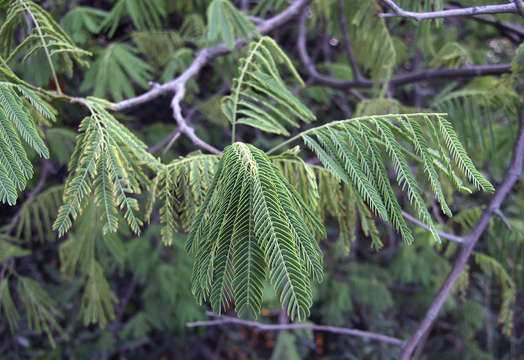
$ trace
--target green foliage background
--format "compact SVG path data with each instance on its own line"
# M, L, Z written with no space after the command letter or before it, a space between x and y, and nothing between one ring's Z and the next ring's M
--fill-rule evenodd
M29 1L0 1L0 221L0 358L71 359L156 358L390 359L399 356L399 347L342 335L308 331L262 332L236 325L187 329L186 323L206 319L205 311L240 315L270 323L292 320L366 330L406 339L426 312L457 256L459 245L440 238L438 230L466 236L481 214L494 187L503 179L523 109L524 35L510 35L488 23L467 19L421 22L379 18L381 1L347 0L342 13L334 0L313 0L307 26L307 45L318 71L344 81L356 80L342 44L342 17L347 21L350 39L361 73L373 83L354 93L312 82L297 50L298 18L265 37L255 36L248 46L213 60L187 83L183 105L186 118L200 138L225 152L222 156L204 153L183 135L170 142L177 131L168 95L124 112L111 112L112 103L127 99L173 79L189 67L199 50L222 43L233 50L236 38L250 38L256 29L252 18L267 18L287 9L287 0L248 1L248 16L240 11L244 1L161 0ZM494 217L425 341L421 359L518 359L524 351L524 254L523 187L519 183L504 204L502 217ZM434 68L449 69L487 64L513 63L511 72L498 76L444 78L388 88L387 81L398 75ZM442 1L398 1L402 7L415 11L443 8ZM431 231L406 223L400 209L416 215ZM496 18L524 27L521 16L508 14ZM472 6L471 1L457 1L460 6Z

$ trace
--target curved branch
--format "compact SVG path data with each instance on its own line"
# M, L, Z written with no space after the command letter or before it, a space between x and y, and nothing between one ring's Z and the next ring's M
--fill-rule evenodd
M232 51L223 43L214 47L202 49L197 55L192 64L181 74L176 78L166 83L156 86L150 90L136 97L131 98L118 102L113 106L113 110L120 111L148 102L164 94L175 92L179 88L184 86L190 79L198 74L203 67L216 57L228 54ZM259 34L265 34L285 24L299 14L303 7L307 5L312 0L297 0L284 11L265 21L258 27ZM246 41L242 39L236 39L235 48L240 48L246 44Z
M354 336L382 342L400 346L402 346L405 342L396 338L380 334L355 329L351 329L339 327L310 324L282 324L276 325L259 323L259 322L243 320L232 317L213 314L208 312L207 315L218 319L216 320L192 322L186 324L186 327L217 326L227 324L233 324L255 328L261 331L278 331L287 330L306 329L316 331L327 332L346 335Z
M423 320L407 342L403 348L401 360L408 360L416 347L434 322L442 306L449 295L458 278L462 273L468 261L470 254L487 227L492 216L497 213L502 203L509 194L513 186L517 183L521 176L524 157L524 108L522 111L520 127L514 147L509 169L502 183L492 198L488 206L484 211L469 235L465 239L465 244L462 248L452 270L445 281L427 312Z
M394 76L390 80L389 84L393 86L399 86L422 81L437 80L444 78L465 78L478 76L497 75L511 72L511 64L497 64L495 65L490 65L470 66L461 68L449 69L430 69L417 71L406 74ZM308 8L305 7L299 19L299 33L297 43L300 58L305 67L306 71L314 82L320 84L339 89L366 88L370 88L374 85L371 80L364 78L353 80L341 80L318 72L313 61L308 53L306 44L307 30Z
M392 0L382 0L394 13L383 13L379 16L384 18L391 17L402 17L414 19L418 21L429 19L454 17L461 16L467 16L485 14L516 13L520 12L516 3L499 4L495 5L477 6L466 8L453 9L427 12L420 12L406 11L399 6Z

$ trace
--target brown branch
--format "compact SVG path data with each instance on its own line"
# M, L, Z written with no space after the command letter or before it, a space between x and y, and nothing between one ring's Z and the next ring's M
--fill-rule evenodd
M452 270L445 281L427 312L424 318L403 348L401 360L408 360L415 349L425 334L430 328L434 322L442 306L449 295L458 278L462 273L468 261L470 255L475 246L487 227L491 218L499 209L502 203L509 194L513 186L517 183L521 176L524 157L524 108L521 115L521 122L516 141L515 142L509 169L502 183L498 188L491 200L488 206L484 211L469 235L464 239L466 244L462 248Z
M484 14L517 13L518 13L518 9L517 4L513 3L502 4L470 7L466 8L453 9L427 12L420 12L406 11L399 6L392 0L382 0L394 13L383 13L379 16L384 18L389 17L402 17L414 19L418 21L429 19L454 17L461 16L468 16Z
M316 331L327 332L346 335L354 336L387 343L399 346L403 346L404 342L402 340L384 335L360 330L329 326L310 324L278 324L280 325L265 324L253 321L243 320L232 317L213 314L208 312L207 315L216 318L218 320L190 322L185 325L190 328L205 326L217 326L227 324L233 324L255 328L261 331L278 331L287 330L306 329Z
M164 94L176 92L179 88L183 88L188 81L199 73L202 68L210 62L214 58L228 54L232 51L225 44L221 44L213 47L203 49L199 52L190 66L181 74L176 78L166 83L154 87L150 90L136 97L131 98L118 102L113 106L113 110L118 111L125 110L150 101ZM299 14L302 8L308 4L311 0L297 0L285 10L273 17L263 22L258 28L259 34L265 34L285 24ZM247 42L242 39L238 39L235 44L236 48L244 46Z

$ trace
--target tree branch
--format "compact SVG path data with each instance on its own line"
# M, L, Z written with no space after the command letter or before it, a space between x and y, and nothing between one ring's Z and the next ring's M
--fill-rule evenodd
M457 243L464 244L465 240L463 237L458 236L446 233L441 231L437 231L437 232L440 237ZM402 211L402 214L405 219L429 231L430 230L429 226L422 222L417 219L405 211Z
M407 342L403 348L401 360L408 360L412 353L435 320L442 306L449 295L458 278L462 273L468 261L470 255L476 244L487 227L491 218L499 209L501 205L521 176L524 157L524 109L522 109L520 128L515 142L509 169L502 183L497 190L491 200L488 206L484 211L469 235L464 239L466 244L462 248L452 270L445 281L427 312L423 320Z
M326 332L354 336L401 346L405 343L402 340L384 335L360 330L329 326L310 324L278 324L280 325L265 324L253 321L249 321L227 316L222 316L207 312L206 315L217 318L217 320L192 322L186 324L186 327L217 326L227 324L233 324L255 328L261 331L278 331L287 330L306 329L316 331Z
M334 78L330 76L324 75L318 72L313 61L308 54L306 45L307 35L307 23L309 8L309 6L305 6L301 14L299 20L299 32L297 40L297 44L301 61L305 65L305 69L314 82L320 83L331 87L343 89L360 87L361 88L370 88L373 86L373 82L367 79L345 81Z
M474 66L452 69L430 69L417 71L402 75L397 75L390 79L389 86L398 86L422 81L437 80L444 78L465 78L478 76L497 75L510 72L512 64L497 64L495 65L488 65ZM299 31L297 43L300 59L305 66L305 70L314 82L320 84L339 89L366 88L370 88L374 85L371 80L364 78L347 81L348 80L340 80L333 77L319 73L308 53L306 44L307 36L307 29L308 7L305 7L299 19Z
M186 83L193 77L197 75L203 67L215 58L232 52L224 43L210 48L204 48L199 52L190 66L181 74L176 78L166 83L156 86L150 90L136 97L131 98L118 102L113 106L113 110L118 111L125 110L150 101L164 94L175 92L180 88L184 88ZM259 34L265 34L285 24L299 14L302 8L308 4L311 0L297 0L285 10L273 17L263 22L258 28ZM236 48L240 48L246 44L246 40L238 39L235 44Z
M520 12L519 11L517 4L513 3L502 4L471 7L427 12L418 12L406 11L399 6L392 0L382 0L394 13L383 13L379 16L384 18L391 17L402 17L414 19L418 21L429 19L454 17L461 16L467 16L485 14L516 13Z
M177 88L174 96L171 103L171 106L173 110L173 116L176 121L178 126L177 130L186 135L195 145L204 149L212 153L220 155L221 151L209 144L200 139L196 134L194 128L189 125L183 117L181 108L180 104L185 94L185 84L180 84Z

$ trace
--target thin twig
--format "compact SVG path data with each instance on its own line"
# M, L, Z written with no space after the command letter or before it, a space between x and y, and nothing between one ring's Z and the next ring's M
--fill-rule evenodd
M424 318L403 348L401 360L408 360L415 349L425 334L430 328L434 322L442 306L449 295L459 277L462 273L475 246L487 227L491 218L500 207L503 202L522 175L522 168L524 157L524 108L521 115L521 121L519 131L515 142L509 169L502 183L493 196L488 206L483 212L480 218L470 233L465 239L465 245L462 247L458 257L452 269L427 312Z
M418 21L429 19L454 17L461 16L468 16L484 14L517 13L518 13L518 8L515 3L499 4L495 5L477 6L465 8L454 9L425 12L419 12L407 11L400 7L392 0L382 0L394 13L383 13L379 16L384 18L393 17L402 17L414 19Z
M398 75L391 78L389 82L389 86L398 86L423 81L436 80L440 80L444 78L464 78L491 75L500 75L511 71L511 64L498 64L492 65L471 66L453 69L430 69L417 71L402 75ZM305 66L305 70L314 82L338 89L369 88L373 88L373 81L365 78L347 81L338 79L318 72L313 61L308 54L306 45L307 35L307 28L308 10L306 6L301 15L299 21L299 32L297 42L300 59Z
M442 238L458 243L463 244L466 240L462 237L450 234L440 231L437 230L438 235ZM417 219L405 211L402 211L402 214L405 219L429 231L430 230L429 226L422 222Z
M287 330L306 329L316 331L326 332L354 336L379 341L403 347L404 341L396 338L380 334L360 330L329 326L310 324L278 324L280 325L265 324L253 321L243 320L237 318L226 316L213 314L208 312L207 315L218 319L216 320L192 322L186 324L186 327L217 326L227 324L234 324L244 326L253 327L261 331L278 331Z
M201 139L196 135L194 128L189 125L183 117L181 108L180 104L185 94L185 83L178 86L174 96L172 100L171 105L173 111L173 115L177 123L179 131L187 136L195 145L215 154L221 154L221 151L212 146Z

